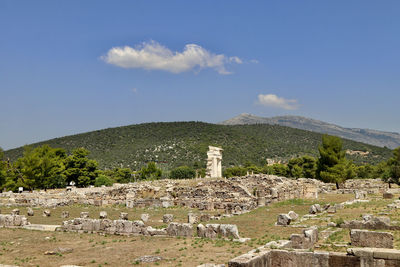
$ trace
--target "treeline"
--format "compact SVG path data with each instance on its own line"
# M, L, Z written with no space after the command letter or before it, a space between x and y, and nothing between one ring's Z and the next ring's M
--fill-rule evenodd
M242 166L237 166L225 169L223 174L225 177L242 176L251 173L259 173L276 175L295 178L316 178L325 182L340 183L348 179L353 179L380 178L388 182L400 184L400 147L393 151L393 156L386 161L383 161L375 165L367 164L357 165L347 158L340 138L334 136L322 135L322 144L318 149L320 154L318 158L310 156L304 156L290 159L287 164L276 163L271 165L257 166L249 162Z
M191 166L182 166L171 169L161 169L155 162L150 162L138 170L132 170L128 168L117 168L101 170L97 161L89 158L89 151L84 148L74 149L69 155L63 148L53 148L48 145L43 145L33 148L28 146L24 148L23 156L12 162L5 159L3 152L0 148L0 190L15 191L20 187L30 190L38 189L62 188L72 183L79 187L110 185L114 183L126 183L141 180L152 180L168 178L181 179L205 176L205 170L199 163ZM223 176L228 177L245 175L249 173L257 173L272 174L286 177L301 178L316 178L326 182L340 183L347 179L358 178L381 178L388 182L399 183L400 173L400 147L393 151L393 156L387 160L375 165L367 164L356 164L346 158L346 154L343 148L342 140L338 137L322 135L322 144L318 147L319 157L303 156L290 159L286 164L277 163L270 165L258 166L254 163L248 162L242 166L236 166L224 169Z
M151 180L165 178L181 179L184 178L194 178L197 172L204 177L205 171L204 169L195 170L187 166L182 166L169 171L163 171L152 161L138 171L134 171L128 168L118 168L102 170L98 169L98 161L88 158L89 151L83 148L74 149L69 156L64 149L58 148L53 148L48 145L44 145L34 148L28 146L24 148L23 156L19 158L14 162L4 159L4 153L0 148L0 190L17 191L20 186L27 190L40 189L62 188L72 183L79 187L86 187L91 185L98 186L104 185L109 186L115 183L124 183L133 182L139 180Z

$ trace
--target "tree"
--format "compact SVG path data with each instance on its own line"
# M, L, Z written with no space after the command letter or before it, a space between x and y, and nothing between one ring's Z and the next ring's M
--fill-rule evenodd
M196 172L194 169L187 166L181 166L170 171L170 178L175 179L182 179L195 178L196 174Z
M74 181L78 187L85 187L89 185L93 185L97 176L98 176L97 169L98 164L97 161L87 158L90 152L84 148L78 148L72 151L72 155L67 157L65 167L66 167L65 174L67 183Z
M151 179L149 180L160 179L162 174L162 173L161 169L157 168L155 162L150 162L146 165L148 166L143 167L140 172L140 178L143 179Z
M393 150L393 156L388 160L387 164L389 168L389 171L390 177L395 183L400 184L400 147L399 147Z
M315 178L316 168L316 161L315 157L307 156L308 155L297 158L290 159L288 163L289 173L291 177L300 178L300 177L309 178Z
M64 171L65 169L64 162L66 158L66 154L64 150L59 148L52 148L48 145L45 145L34 148L28 146L24 148L23 156L17 160L14 167L17 169L15 174L21 174L13 177L19 180L18 184L31 190L35 188L54 188L62 186L65 186L65 180Z
M342 182L352 174L348 172L348 168L347 161L345 157L345 153L342 149L342 142L341 138L334 136L326 135L322 135L322 144L319 148L320 158L319 156L317 167L317 178L318 178L325 182L333 182L337 184L337 185Z
M4 160L4 154L2 149L0 146L0 189L5 184L6 180L6 162Z

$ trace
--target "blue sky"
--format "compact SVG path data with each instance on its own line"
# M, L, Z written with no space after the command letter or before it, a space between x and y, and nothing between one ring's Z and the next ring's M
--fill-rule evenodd
M400 132L399 100L400 96L400 1L394 1L188 1L30 1L0 0L0 147L7 149L51 138L110 127L154 121L194 121L218 122L243 113L251 113L259 116L300 115L338 124L347 127L357 127Z

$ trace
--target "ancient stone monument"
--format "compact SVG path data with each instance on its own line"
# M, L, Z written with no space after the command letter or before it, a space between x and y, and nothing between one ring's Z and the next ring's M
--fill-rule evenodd
M207 161L206 178L215 178L222 177L222 153L223 149L217 147L209 146L209 150L207 153L207 157L208 155Z

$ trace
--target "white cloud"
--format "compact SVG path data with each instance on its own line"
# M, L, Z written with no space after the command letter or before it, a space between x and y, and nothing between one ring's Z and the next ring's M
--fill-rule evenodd
M138 89L137 88L133 88L130 90L134 93L137 93L138 91Z
M222 54L217 55L210 52L198 45L194 44L186 44L182 52L174 52L158 43L154 41L149 42L145 42L141 45L134 48L128 46L122 47L115 47L110 49L107 54L101 57L105 62L124 68L140 68L150 70L162 70L174 73L179 73L192 70L207 68L215 69L219 74L228 74L232 73L226 70L225 65L231 63L241 64L242 60L236 56L232 57L227 57Z
M277 95L273 94L268 94L262 95L264 94L259 94L258 97L258 102L256 103L266 106L278 108L282 108L288 110L294 110L298 108L299 107L298 102L297 100L293 99L286 99L282 97L278 97Z

